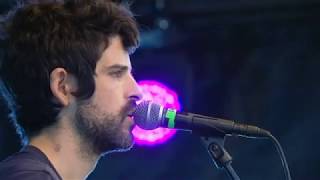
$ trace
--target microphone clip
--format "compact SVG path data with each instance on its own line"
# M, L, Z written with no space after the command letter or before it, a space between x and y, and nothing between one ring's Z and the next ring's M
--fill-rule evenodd
M201 137L201 139L206 147L211 158L218 169L225 169L227 173L232 180L240 180L239 176L237 174L231 165L232 161L232 157L231 156L226 150L224 147L225 136L216 136L214 137Z

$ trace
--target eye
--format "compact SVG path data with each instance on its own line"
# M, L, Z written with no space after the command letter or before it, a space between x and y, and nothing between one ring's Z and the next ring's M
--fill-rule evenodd
M121 78L123 76L124 72L125 71L113 71L115 72L111 72L110 75L115 78Z
M131 70L127 67L129 66L114 64L116 65L111 66L107 68L108 75L112 77L113 78L117 79L121 78L127 74L129 74L129 70Z

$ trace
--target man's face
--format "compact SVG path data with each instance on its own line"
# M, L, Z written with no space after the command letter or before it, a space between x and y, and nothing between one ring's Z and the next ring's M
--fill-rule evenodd
M129 116L135 107L136 101L141 98L141 94L138 88L138 86L131 73L131 65L128 53L123 48L120 37L117 36L110 39L109 47L105 50L101 58L97 63L95 73L95 92L88 100L78 100L75 124L75 127L81 138L85 143L92 146L94 153L99 154L115 150L129 150L133 143L133 137L131 133L134 122Z

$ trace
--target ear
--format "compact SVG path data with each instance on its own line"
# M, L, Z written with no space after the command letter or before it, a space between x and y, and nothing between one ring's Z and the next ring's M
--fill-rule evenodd
M63 68L56 68L51 72L50 77L50 88L53 94L53 95L58 102L58 103L64 105L62 106L66 106L69 105L73 97L72 93L77 89L76 86L76 81L74 77L70 74Z

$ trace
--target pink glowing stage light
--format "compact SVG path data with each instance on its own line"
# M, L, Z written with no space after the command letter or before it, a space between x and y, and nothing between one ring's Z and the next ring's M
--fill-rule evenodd
M179 103L177 94L173 91L160 82L149 80L145 80L143 81L139 81L139 85L143 94L143 101L150 100L162 105L167 108L173 108L179 110L180 110L180 103ZM159 128L152 130L144 130L140 128L137 126L135 126L132 132L135 140L136 144L143 145L152 145L164 143L172 137L173 137L177 130L164 128Z

